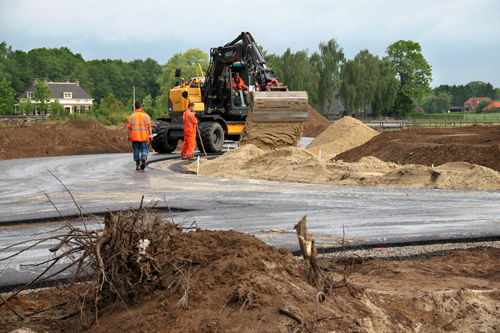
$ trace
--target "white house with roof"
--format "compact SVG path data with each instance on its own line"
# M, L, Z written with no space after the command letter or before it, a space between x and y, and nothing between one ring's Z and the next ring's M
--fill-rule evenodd
M92 108L92 104L94 100L80 85L79 79L72 82L68 79L64 82L48 82L47 79L43 79L40 83L46 84L51 91L50 98L50 102L58 101L60 105L71 113L82 113L86 112ZM35 78L32 85L18 97L18 100L22 101L31 100L33 104L38 102L34 100L35 85L39 82L37 78Z

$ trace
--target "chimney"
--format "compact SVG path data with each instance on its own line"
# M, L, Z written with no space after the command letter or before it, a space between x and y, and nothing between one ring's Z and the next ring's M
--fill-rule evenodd
M79 86L79 81L80 83L79 79L75 79L75 82L76 86Z
M47 84L48 80L49 79L45 78L43 80L43 84Z
M34 78L33 81L33 85L36 85L38 82L38 78Z
M65 79L65 83L70 83L70 79Z

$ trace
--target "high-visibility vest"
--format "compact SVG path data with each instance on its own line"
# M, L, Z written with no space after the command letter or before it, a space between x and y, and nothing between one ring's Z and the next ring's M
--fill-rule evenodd
M236 82L235 77L232 78L233 84L233 90L235 91L242 90L246 90L247 88L244 83L244 81L240 78L238 78L238 82Z
M188 108L183 114L184 129L185 133L192 133L195 129L196 123L197 125L197 120L194 114Z
M131 131L131 140L140 142L149 141L149 128L151 127L151 123L149 115L142 110L138 109L129 117L129 121L127 126Z

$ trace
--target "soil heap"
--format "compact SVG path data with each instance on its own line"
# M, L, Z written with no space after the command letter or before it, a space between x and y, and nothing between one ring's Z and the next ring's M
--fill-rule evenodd
M308 120L304 124L303 137L316 137L327 129L331 125L330 121L309 105L308 106Z
M432 259L389 262L375 258L363 259L345 256L341 253L330 259L318 259L318 263L324 270L322 274L331 278L336 284L322 288L310 280L306 263L293 257L288 250L271 247L254 237L232 231L210 231L199 230L171 235L165 242L167 253L154 257L157 266L162 268L160 287L151 293L146 293L109 305L102 310L97 324L83 329L80 316L65 318L64 300L71 304L75 297L67 287L30 295L21 295L9 301L13 307L27 314L55 306L54 310L30 317L22 322L4 305L0 307L2 315L2 329L8 332L15 328L31 329L35 332L47 331L70 332L80 331L95 332L290 332L302 322L302 332L435 332L450 331L473 332L494 332L500 327L498 312L500 250L472 252L458 251ZM285 311L299 319L293 320ZM342 281L345 276L347 284Z
M48 122L36 125L6 126L0 127L0 159L10 159L55 156L63 156L80 154L101 153L123 153L131 151L131 144L127 140L127 133L126 126L110 127L106 127L96 121L84 120L72 120L67 122Z
M464 162L487 167L500 172L500 126L487 126L475 125L466 127L444 128L409 129L394 131L385 131L362 145L340 154L336 158L348 162L358 161L365 156L373 156L385 161L400 164L417 164L429 166L435 166L444 164L448 162Z

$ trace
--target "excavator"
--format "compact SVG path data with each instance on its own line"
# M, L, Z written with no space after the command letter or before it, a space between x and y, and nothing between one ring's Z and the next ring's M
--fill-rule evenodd
M179 140L184 140L182 115L190 102L195 103L194 113L198 120L197 147L208 153L216 153L221 151L225 140L239 141L248 120L266 127L271 134L281 125L291 123L301 126L307 119L307 111L308 103L307 92L290 92L278 79L275 72L268 67L257 44L249 32L243 32L235 39L226 45L210 49L210 61L206 76L198 63L195 77L188 80L181 79L181 68L176 69L175 75L177 79L176 86L169 91L168 117L158 117L156 122L152 127L153 134L152 147L157 153L170 153L176 149ZM232 78L237 72L247 87L246 91L236 90L232 83Z

